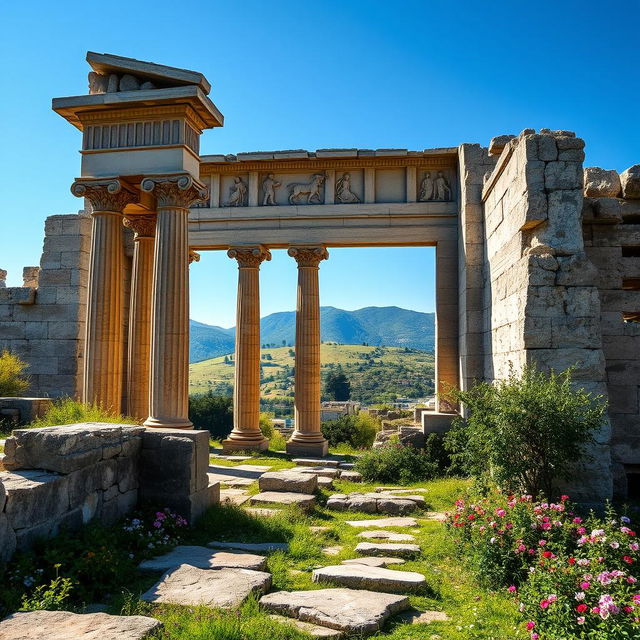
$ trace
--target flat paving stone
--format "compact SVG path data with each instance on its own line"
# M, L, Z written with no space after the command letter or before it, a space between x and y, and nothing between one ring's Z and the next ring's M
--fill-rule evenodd
M299 473L315 475L320 477L337 478L341 475L339 469L331 467L326 468L320 467L301 467L299 468L295 468L295 472Z
M312 574L312 581L318 583L331 583L350 588L363 589L392 593L408 593L417 591L426 584L425 578L421 573L406 571L400 571L377 567L356 564L348 565L342 565L331 566L315 569Z
M260 604L269 611L289 616L307 622L349 633L372 634L381 629L388 617L409 608L409 599L405 596L370 591L341 588L329 588L309 591L282 591L269 594L260 598Z
M396 621L411 624L428 624L434 622L443 622L451 620L445 612L432 610L421 612L414 609L410 609L402 612L395 618Z
M248 501L250 497L246 490L239 489L220 489L220 502L226 502L238 505L241 505Z
M277 542L255 543L227 542L228 541L212 541L206 544L209 547L217 549L233 549L247 552L262 553L277 551L288 551L289 547L288 543Z
M415 536L410 534L404 534L382 530L375 530L373 531L365 531L358 534L356 537L370 539L383 539L395 542L410 542L415 540Z
M339 463L339 469L349 470L353 470L355 466L355 463L343 462Z
M358 483L362 482L362 476L359 472L355 471L346 470L341 472L340 476L340 480Z
M377 527L375 528L392 527L397 527L401 528L408 527L415 527L418 523L416 519L411 517L392 517L387 518L363 520L346 521L346 524L355 527L364 528Z
M396 557L411 558L418 556L420 553L420 547L415 544L376 543L362 542L356 546L355 551L364 555L376 555Z
M421 488L405 489L393 487L375 487L375 492L386 492L400 495L405 494L409 494L428 493L428 489Z
M341 460L330 459L326 458L295 458L291 461L299 466L316 467L330 467L337 468Z
M157 584L140 597L142 601L153 603L176 604L184 606L193 606L202 605L227 609L238 607L253 593L265 593L271 587L271 575L265 572L232 568L228 569L204 570L188 565L182 565L165 573Z
M251 504L272 504L297 505L304 509L311 509L315 506L316 500L314 495L289 492L283 492L270 491L260 493L250 497Z
M318 483L317 478L314 474L300 473L288 471L286 472L268 472L262 475L259 479L259 487L261 492L266 492L273 491L312 494L316 491Z
M316 625L298 620L275 614L270 614L269 618L282 624L291 625L313 637L330 638L339 638L345 634L340 631Z
M232 455L227 455L212 453L210 457L221 460L238 461L243 461L252 459L252 456Z
M215 482L219 482L229 487L235 488L240 487L246 487L254 483L256 480L249 478L241 478L214 473L208 473L209 483Z
M333 479L329 477L319 476L317 476L317 481L318 487L329 489L333 489Z
M339 511L361 511L366 513L401 514L410 513L414 511L418 508L424 506L425 502L423 496L411 496L412 500L407 497L400 497L389 494L372 492L365 493L354 492L347 494L335 494L330 497L326 505L328 509Z
M323 554L331 556L335 556L340 554L343 548L342 546L329 546L322 549Z
M442 522L446 521L447 517L445 513L439 512L432 512L430 511L423 515L425 520Z
M365 557L349 559L341 561L343 565L364 565L374 567L384 567L389 565L404 564L406 560L399 558L384 557Z
M272 466L245 465L227 466L210 464L208 468L208 473L213 474L222 482L226 482L226 479L231 480L240 478L254 481L259 479L261 475L271 470Z
M382 499L386 498L394 500L409 500L416 503L420 508L424 508L426 504L425 496L417 494L398 494L387 492L376 492L367 495L378 496L378 499Z
M153 631L162 627L162 622L146 616L118 616L101 613L78 614L65 611L33 611L16 613L0 621L0 639L5 640L141 640L148 637Z
M242 568L263 571L266 567L266 557L249 553L237 553L221 551L213 551L208 547L182 545L161 556L141 562L137 567L143 571L166 571L184 564L203 569L236 568Z
M256 517L272 517L277 515L281 513L281 510L276 509L264 508L256 508L246 507L246 512Z

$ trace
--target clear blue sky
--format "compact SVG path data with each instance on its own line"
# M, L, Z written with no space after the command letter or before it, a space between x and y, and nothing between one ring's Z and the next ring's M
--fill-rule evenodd
M19 284L22 266L39 263L44 218L49 214L77 211L79 203L68 190L79 169L80 133L50 110L51 97L86 93L86 49L114 53L202 71L212 83L211 97L226 117L225 127L203 135L202 153L230 153L257 149L341 147L405 147L416 149L488 141L494 135L541 127L572 129L587 140L587 164L622 170L640 160L638 35L640 4L637 0L611 6L595 1L480 2L323 0L318 2L208 1L12 2L0 1L0 54L2 77L0 168L0 267L9 269L9 284ZM394 304L420 310L433 309L433 259L430 250L342 250L336 250L322 269L322 303L342 307ZM192 271L193 318L223 325L233 324L235 273L229 258L209 253ZM279 253L263 270L263 312L294 308L295 265Z

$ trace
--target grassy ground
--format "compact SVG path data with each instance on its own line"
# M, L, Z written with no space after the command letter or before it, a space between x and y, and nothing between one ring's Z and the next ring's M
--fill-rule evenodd
M319 492L319 506L307 516L295 508L280 508L281 513L271 518L256 518L237 506L220 506L210 510L190 533L187 544L205 544L213 539L248 542L289 542L289 552L274 552L268 556L268 569L273 575L273 589L291 590L316 589L327 587L311 582L311 573L314 568L334 564L356 556L354 551L360 530L344 524L346 520L372 518L377 516L329 511L323 506L331 493L374 490L375 485L349 483L336 481L334 490ZM423 592L410 597L411 605L419 610L437 610L447 612L450 621L411 625L390 621L378 637L390 640L513 640L524 637L517 629L518 615L511 600L504 594L490 593L480 588L461 564L442 523L423 519L418 514L419 526L410 530L423 552L420 558L392 568L419 572L426 576L428 586ZM135 594L149 587L158 576L147 576L137 585L131 585L131 596L114 603L114 612L148 614L160 619L166 624L161 636L164 640L208 639L219 640L291 640L308 637L270 619L251 600L235 613L215 612L205 608L156 607L138 603ZM466 488L466 481L459 479L441 479L409 486L426 489L427 510L446 511ZM220 465L230 466L245 463L270 465L278 470L292 465L284 457L270 452L248 461L217 461ZM340 547L338 554L330 556L323 553L324 547ZM312 532L311 526L329 527L326 531ZM249 493L257 492L257 486L250 486Z

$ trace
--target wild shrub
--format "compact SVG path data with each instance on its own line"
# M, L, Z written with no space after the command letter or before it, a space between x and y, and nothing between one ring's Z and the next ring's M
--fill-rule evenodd
M452 390L451 395L454 400L465 405L469 413L468 419L458 418L446 438L445 445L450 452L455 466L470 475L481 476L489 470L492 478L506 491L531 495L535 498L542 494L550 499L554 494L558 480L569 480L578 465L588 459L588 448L594 441L594 434L602 426L606 406L601 396L596 396L572 385L570 369L562 373L544 373L527 366L519 377L513 371L506 380L499 381L495 384L478 383L468 391Z
M208 430L213 438L218 439L227 437L233 428L233 398L230 396L219 396L209 392L201 395L191 395L189 398L189 418L193 424L195 429L203 429Z
M368 414L362 412L355 415L343 416L337 419L323 422L321 427L323 435L328 441L330 446L334 447L340 444L344 443L356 448L370 448L380 427L379 422Z
M46 413L41 417L32 422L30 426L35 428L79 423L84 422L99 422L129 424L137 424L135 419L111 412L96 405L85 404L74 400L70 398L62 398L62 399L54 401Z
M260 429L264 437L270 439L273 437L275 430L273 423L273 413L261 412L259 418L259 423Z
M13 397L20 396L25 393L29 386L29 382L28 377L23 374L28 365L24 362L16 355L4 349L0 354L0 396L9 397Z
M359 457L354 468L361 473L365 482L377 482L387 484L408 484L418 481L430 479L438 475L438 465L430 459L424 451L416 449L410 446L404 446L397 444L390 444L386 446L368 451Z

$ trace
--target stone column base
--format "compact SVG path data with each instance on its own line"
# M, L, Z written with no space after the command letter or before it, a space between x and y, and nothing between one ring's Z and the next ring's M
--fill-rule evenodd
M177 429L188 430L193 430L194 428L192 423L188 420L149 417L144 421L143 426L151 428Z
M230 437L222 441L223 453L226 454L230 452L247 450L256 451L267 451L269 444L269 440L263 437L262 439L244 438L234 438L232 433Z
M308 442L296 440L293 438L286 443L286 453L298 457L325 457L328 453L328 441L325 439Z

